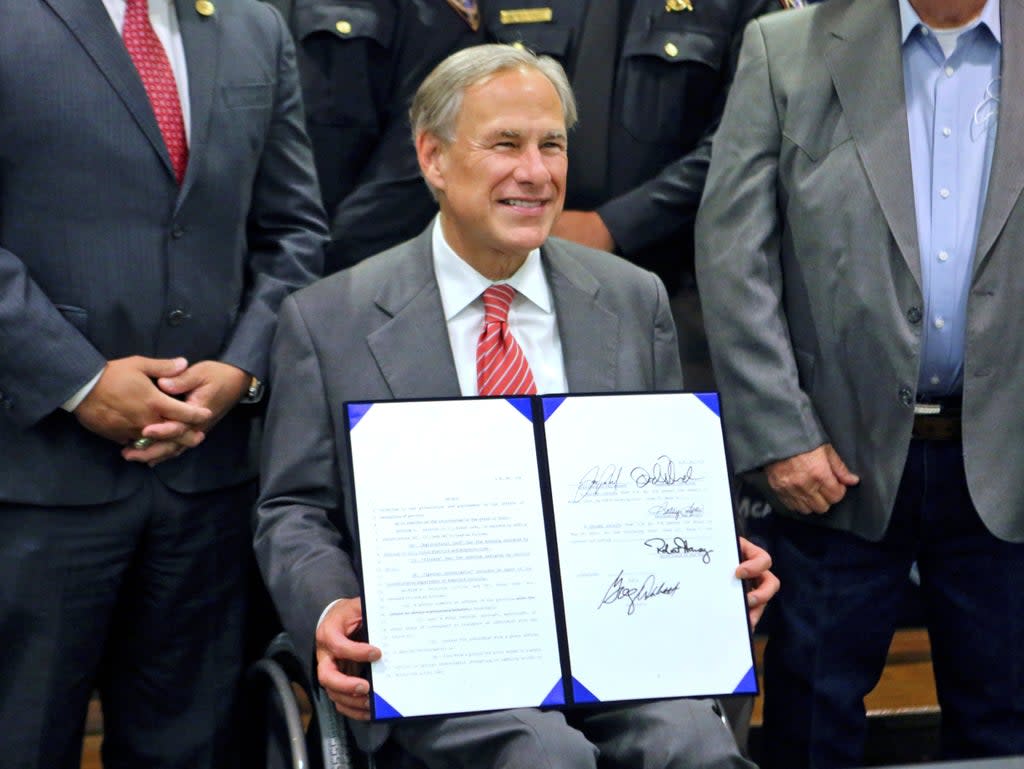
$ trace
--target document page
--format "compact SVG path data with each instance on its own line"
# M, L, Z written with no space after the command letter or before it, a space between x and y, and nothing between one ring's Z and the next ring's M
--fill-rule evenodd
M757 691L742 584L734 575L738 554L721 424L715 394L656 394L544 397L546 441L572 680L576 701L607 701Z
M382 659L371 667L375 719L476 711L564 703L536 446L529 398L347 403L368 640L382 649Z

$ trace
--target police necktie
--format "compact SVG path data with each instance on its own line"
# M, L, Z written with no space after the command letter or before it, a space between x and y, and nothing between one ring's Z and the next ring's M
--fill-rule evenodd
M483 294L485 309L484 329L478 341L477 356L478 395L531 395L536 393L536 385L526 357L508 328L508 315L510 304L516 293L515 289L506 283L488 287Z
M184 176L188 158L188 151L181 105L176 83L167 54L149 21L148 0L127 0L122 34L126 48L139 74L153 110L167 149L176 178L180 185Z

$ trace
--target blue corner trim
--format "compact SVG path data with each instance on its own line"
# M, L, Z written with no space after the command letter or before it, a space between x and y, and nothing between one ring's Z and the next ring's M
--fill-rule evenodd
M708 393L693 393L710 410L717 416L721 417L720 410L719 397L717 393L712 392Z
M532 405L529 397L510 397L506 399L510 405L521 413L532 423L533 419L532 412Z
M757 681L754 667L752 666L733 690L733 694L753 694L757 692Z
M376 719L402 718L401 714L395 709L385 700L381 696L375 692L373 696L374 698L374 714Z
M350 431L354 430L359 421L363 418L373 404L369 403L350 403L348 406L348 414L350 427Z
M541 703L540 706L547 706L564 705L565 701L563 680L560 678L555 685Z
M559 397L546 397L542 398L544 417L545 422L565 400L565 396L561 396Z
M600 700L591 692L574 678L572 678L573 694L574 701L577 703L600 702Z

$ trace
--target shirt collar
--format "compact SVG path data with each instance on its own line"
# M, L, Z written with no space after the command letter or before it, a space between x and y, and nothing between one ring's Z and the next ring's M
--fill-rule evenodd
M979 16L977 26L987 26L996 42L1001 44L1000 0L988 0ZM901 38L903 45L907 42L910 36L918 26L925 26L921 19L908 0L898 0L901 25Z
M433 263L446 320L450 321L481 295L486 288L496 283L506 283L512 286L524 297L546 313L553 313L553 301L543 268L539 249L532 250L523 264L510 278L499 281L493 281L480 274L454 252L445 239L438 216L434 221L432 232Z

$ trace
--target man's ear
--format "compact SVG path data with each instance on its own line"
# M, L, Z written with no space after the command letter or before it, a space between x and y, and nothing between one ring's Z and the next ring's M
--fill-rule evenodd
M445 143L441 139L429 132L422 132L416 136L415 144L420 170L427 183L437 190L443 190L445 187L443 167L443 157L446 147Z

